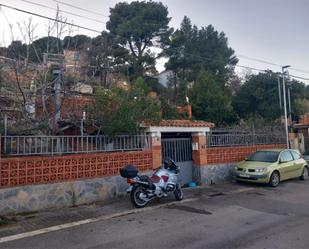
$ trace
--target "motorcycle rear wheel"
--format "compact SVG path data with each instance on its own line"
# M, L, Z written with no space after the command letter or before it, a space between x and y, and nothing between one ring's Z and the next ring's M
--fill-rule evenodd
M132 204L137 208L142 208L146 206L148 204L149 200L150 199L146 200L141 198L142 196L143 195L148 196L147 192L147 188L146 187L141 185L136 185L138 186L134 186L131 192L130 197Z
M174 191L174 195L176 200L179 201L183 199L183 192L181 187L180 184L177 184L175 189Z

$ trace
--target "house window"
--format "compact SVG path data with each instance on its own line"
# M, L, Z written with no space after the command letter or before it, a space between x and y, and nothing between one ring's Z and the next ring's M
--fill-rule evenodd
M80 54L81 53L78 52L74 53L74 59L75 61L79 61L80 59Z

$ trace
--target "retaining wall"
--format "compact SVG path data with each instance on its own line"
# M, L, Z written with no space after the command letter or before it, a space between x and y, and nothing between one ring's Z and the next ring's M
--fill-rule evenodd
M125 165L130 164L137 166L140 171L147 171L152 169L152 150L147 151L125 152L108 153L88 154L42 157L20 157L0 159L1 164L0 173L0 214L3 215L11 213L30 212L48 209L67 207L76 205L92 203L98 201L108 201L124 194L128 186L125 179L119 176L119 169Z
M107 202L125 194L125 191L128 186L125 179L124 179L119 176L113 176L111 177L107 177L78 181L62 182L50 184L31 185L0 189L0 215L19 213L24 212L29 212L66 207L70 207L76 205L87 204L99 201Z

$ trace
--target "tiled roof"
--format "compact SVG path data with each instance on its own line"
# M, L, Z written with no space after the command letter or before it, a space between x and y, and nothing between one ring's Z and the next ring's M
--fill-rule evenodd
M169 127L207 127L212 128L215 126L214 123L204 121L194 120L162 120L158 123L156 124L154 123L146 122L142 125L145 126L152 126Z

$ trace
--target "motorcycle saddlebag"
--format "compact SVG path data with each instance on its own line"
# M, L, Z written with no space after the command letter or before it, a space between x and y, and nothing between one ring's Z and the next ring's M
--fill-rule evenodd
M120 169L120 175L125 178L132 178L136 177L138 173L138 169L132 165L126 165L126 166Z

